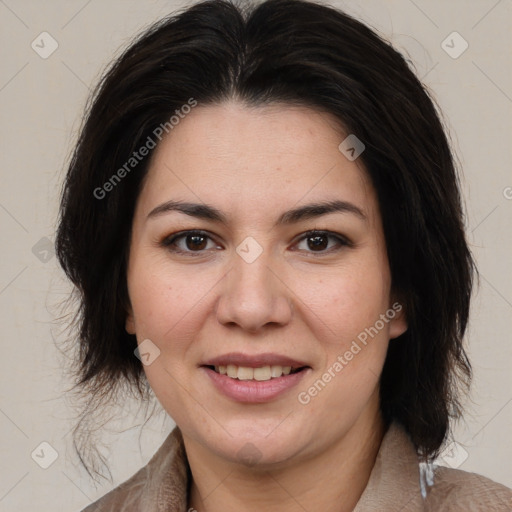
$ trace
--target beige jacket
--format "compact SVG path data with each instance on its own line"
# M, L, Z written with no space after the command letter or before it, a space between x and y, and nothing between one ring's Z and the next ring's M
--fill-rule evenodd
M449 511L472 512L512 512L512 490L477 474L443 467L434 467L433 486L426 486L426 499L421 498L420 471L417 456L412 443L401 426L395 423L389 427L384 437L367 485L353 512L445 512ZM82 512L187 512L187 492L190 474L180 431L176 426L146 466L129 479L89 506Z

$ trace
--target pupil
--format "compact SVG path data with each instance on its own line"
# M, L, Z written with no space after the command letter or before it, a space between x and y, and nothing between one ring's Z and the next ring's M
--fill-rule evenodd
M205 245L204 241L205 237L201 235L190 235L187 238L187 245L188 249L203 249ZM202 244L197 241L201 239L202 238L203 242ZM191 244L188 243L191 239L192 240Z
M328 246L327 237L323 235L315 235L317 236L312 236L307 240L311 241L314 240L314 241L311 245L310 243L310 248L317 248L324 249Z

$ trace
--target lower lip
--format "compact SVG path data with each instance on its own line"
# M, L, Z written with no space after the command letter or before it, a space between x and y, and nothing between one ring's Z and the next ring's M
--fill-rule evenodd
M216 372L206 367L201 367L207 374L217 389L225 395L234 400L239 402L254 403L262 403L270 401L283 394L298 384L309 370L309 367L299 372L271 379L267 381L245 380L234 379Z

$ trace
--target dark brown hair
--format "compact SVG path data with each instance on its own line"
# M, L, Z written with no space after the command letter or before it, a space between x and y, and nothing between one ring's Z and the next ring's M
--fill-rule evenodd
M106 72L88 105L87 114L67 174L62 197L56 247L59 261L78 291L78 385L98 401L112 399L114 392L126 383L144 397L144 374L141 362L133 355L137 340L124 329L128 299L126 280L126 266L134 208L149 161L146 157L101 199L95 191L111 178L172 114L192 98L200 105L220 103L233 98L250 106L278 103L302 105L331 113L367 147L360 157L376 189L382 217L394 292L406 311L408 330L390 345L381 380L381 410L386 421L400 421L423 456L435 456L448 432L450 417L459 413L458 384L469 384L471 369L461 342L467 325L474 266L465 238L460 194L453 156L434 102L401 55L366 25L333 8L303 0L268 0L257 5L211 0L194 5L175 16L164 18L142 34Z

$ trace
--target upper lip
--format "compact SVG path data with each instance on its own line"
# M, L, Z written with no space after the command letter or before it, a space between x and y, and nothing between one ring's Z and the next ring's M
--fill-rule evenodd
M283 355L272 353L265 353L252 355L233 352L209 359L202 364L202 366L226 366L230 364L232 365L255 368L266 366L290 366L293 368L299 368L309 366L305 363Z

